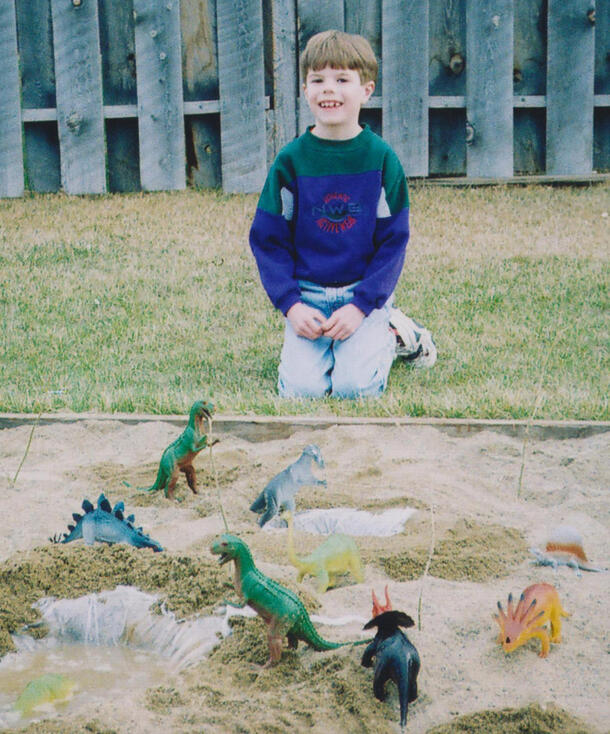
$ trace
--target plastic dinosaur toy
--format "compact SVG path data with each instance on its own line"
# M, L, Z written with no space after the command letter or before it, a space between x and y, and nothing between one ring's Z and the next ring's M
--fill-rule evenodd
M204 432L204 420L210 419L214 410L214 406L211 402L200 400L192 405L187 426L179 437L172 442L163 452L160 462L157 476L154 484L149 487L137 489L150 492L162 490L169 499L174 499L174 492L180 472L184 473L189 487L193 493L197 495L197 481L193 461L197 454L207 446L207 436ZM218 443L215 439L212 444Z
M392 605L389 597L388 588L387 584L384 588L385 598L385 605L382 605L377 598L374 590L372 590L372 600L373 604L372 611L372 616L373 618L379 615L384 612L388 611L392 611Z
M23 716L27 716L37 707L47 703L64 700L69 697L76 686L75 681L62 674L49 673L39 676L28 683L14 705L14 709L20 712Z
M530 552L535 556L534 564L545 566L552 566L555 571L561 564L574 569L577 576L582 577L580 570L595 572L603 572L607 570L590 564L584 550L582 538L578 531L570 526L558 526L551 534L543 551L538 548L530 548Z
M322 594L331 586L335 585L337 576L344 573L351 572L358 583L363 583L364 577L359 552L355 542L352 537L342 534L332 534L310 554L302 559L296 556L294 545L292 513L286 512L285 514L288 526L288 556L291 564L298 569L297 580L300 583L306 575L316 576L317 582L317 591Z
M218 557L221 565L231 561L235 564L234 580L236 593L244 603L230 606L241 608L247 605L256 611L266 624L270 655L266 666L273 665L280 661L285 637L290 648L296 649L300 639L317 651L332 650L349 644L362 644L362 641L337 643L324 640L316 630L303 603L293 592L265 575L255 565L249 547L244 541L234 535L224 534L212 543L210 551Z
M511 652L533 638L540 638L541 646L540 657L547 657L550 647L550 642L557 643L561 642L561 617L567 617L572 616L563 609L557 592L554 586L546 583L539 583L527 587L521 595L518 604L514 607L512 594L509 594L506 614L498 601L499 614L493 614L500 628L498 639L506 653ZM550 625L550 637L547 629L544 625L548 621Z
M151 548L157 552L164 550L159 543L143 533L141 528L134 528L135 516L124 517L124 502L117 503L113 509L102 492L99 497L95 510L90 500L85 499L82 504L84 515L73 513L74 525L68 525L68 533L53 536L49 539L55 543L67 543L83 538L86 545L92 545L96 542L115 543L127 543L138 548Z
M385 701L385 685L388 680L393 680L398 689L400 709L400 725L404 728L407 720L408 704L417 699L417 677L420 667L420 660L418 652L408 638L399 628L401 626L406 628L414 626L414 620L402 611L385 611L374 617L365 625L363 629L378 628L376 636L364 651L361 663L364 667L371 667L375 658L373 693L379 701Z
M259 524L261 528L283 509L293 512L295 511L295 496L300 487L305 485L316 486L327 486L327 481L316 478L312 471L312 461L324 469L324 461L317 445L311 444L306 446L298 460L272 478L260 494L252 504L249 510L263 515L259 519Z

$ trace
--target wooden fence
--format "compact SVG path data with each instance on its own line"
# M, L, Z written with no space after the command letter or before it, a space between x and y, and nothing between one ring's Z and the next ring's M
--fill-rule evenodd
M141 0L0 0L0 193L0 197L21 196L25 190L93 194L114 191L180 189L188 184L206 187L222 185L227 192L258 192L275 152L310 123L310 113L299 94L298 55L311 34L331 27L366 35L381 61L380 80L361 118L390 142L402 159L408 177L509 178L517 174L575 177L610 171L610 0L569 0Z

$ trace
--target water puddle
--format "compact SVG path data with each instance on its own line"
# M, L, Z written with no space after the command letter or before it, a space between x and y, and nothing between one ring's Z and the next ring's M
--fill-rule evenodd
M72 714L91 709L91 704L115 696L120 700L125 698L125 694L136 695L150 687L162 684L173 674L205 657L222 636L231 632L223 616L208 616L180 621L171 612L153 613L158 597L127 586L118 586L115 590L92 594L75 599L44 598L35 604L49 630L48 636L38 641L26 634L12 636L18 651L7 655L0 662L0 728L14 726L22 721L21 713L14 711L14 704L29 682L47 673L62 674L77 684L69 699L37 706L23 721L64 712Z
M36 641L35 645L31 645L31 639L17 638L15 642L23 648L17 652L6 655L0 662L0 729L16 726L41 718L48 718L61 713L90 715L92 704L98 701L114 698L121 700L142 694L148 687L160 685L168 679L168 672L161 658L151 653L134 650L126 647L97 647L77 643L58 645L53 641ZM59 673L77 683L69 699L44 704L32 710L30 714L22 716L19 712L14 710L14 705L29 682L46 673Z
M386 537L403 532L406 521L418 510L409 507L388 509L380 513L372 513L362 510L342 507L329 509L314 509L294 514L294 527L299 530L313 534L328 535L335 533L341 533L354 536L365 536ZM265 529L272 528L286 527L286 521L277 515L265 525Z

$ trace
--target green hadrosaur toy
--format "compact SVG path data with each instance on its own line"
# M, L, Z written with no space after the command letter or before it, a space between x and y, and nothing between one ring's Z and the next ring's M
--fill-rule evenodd
M350 536L336 533L331 535L309 555L303 558L297 557L294 548L292 512L285 512L288 528L288 556L291 564L298 569L297 581L300 583L306 575L316 576L317 582L317 591L322 594L331 586L335 585L337 576L344 573L351 572L358 583L363 583L364 577L359 552L355 542Z
M287 637L289 648L296 649L300 639L317 651L332 650L349 644L363 644L365 641L335 643L324 640L315 629L304 605L295 593L263 574L255 565L249 548L245 542L233 535L224 534L214 541L210 549L212 553L218 556L221 565L233 560L235 564L234 582L236 591L244 603L235 606L242 608L247 605L254 609L267 625L270 658L266 664L266 668L280 661L284 638Z
M149 487L139 489L150 492L164 490L165 496L170 499L174 499L174 491L181 471L185 474L188 485L194 494L197 494L197 482L193 461L197 454L207 446L207 436L204 432L204 420L210 419L214 410L214 406L211 402L200 400L193 404L190 411L188 425L179 437L175 440L164 450L160 462L157 477L154 484ZM211 445L215 444L218 440L214 440Z

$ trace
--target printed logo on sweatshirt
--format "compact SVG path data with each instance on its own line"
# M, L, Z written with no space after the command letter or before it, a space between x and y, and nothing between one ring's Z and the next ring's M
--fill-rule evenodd
M322 231L338 233L351 229L357 223L357 218L362 212L362 207L359 203L350 201L350 196L344 193L336 192L325 194L322 205L313 207L312 214L318 226Z

